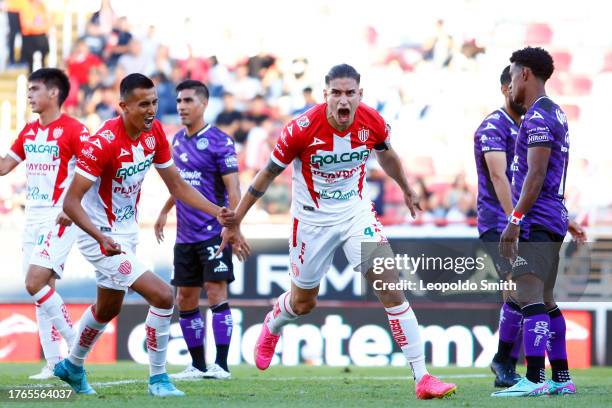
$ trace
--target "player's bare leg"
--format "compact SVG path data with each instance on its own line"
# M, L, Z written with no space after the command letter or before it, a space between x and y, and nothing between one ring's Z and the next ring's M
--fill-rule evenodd
M403 292L398 290L389 290L383 285L375 285L383 289L374 291L379 300L385 308L393 337L403 353L412 370L416 385L416 396L420 399L442 398L452 394L456 391L456 385L451 383L444 383L428 373L425 364L424 346L420 337L420 331L417 319ZM380 274L374 274L371 269L366 274L366 278L374 289L374 281L378 280L384 283L395 283L399 281L398 271L386 269Z
M295 320L300 316L310 313L316 305L316 300L320 286L310 289L301 289L292 282L291 286L291 290L280 295L275 304L272 311L267 314L261 329L260 335L256 343L254 353L256 366L261 370L267 369L271 363L276 345L280 337L281 330L283 326Z
M208 367L206 378L225 379L231 378L227 362L227 358L233 330L233 321L231 311L228 300L228 285L226 281L210 281L204 283L204 288L208 299L208 303L212 313L212 327L216 348L216 356L215 363Z

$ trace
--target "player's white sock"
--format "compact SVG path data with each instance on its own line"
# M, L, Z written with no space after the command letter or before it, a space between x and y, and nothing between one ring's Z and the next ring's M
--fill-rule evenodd
M100 322L95 318L94 309L94 305L86 309L80 321L77 340L72 345L68 360L75 365L82 367L87 356L100 336L103 334L104 330L108 323L106 322Z
M279 334L283 326L294 320L298 317L291 308L290 301L290 296L291 292L287 291L279 296L273 309L272 315L268 323L268 328L272 334Z
M56 328L69 345L73 344L76 334L72 322L67 311L67 309L61 297L52 287L45 285L41 290L32 296L36 304L47 317L48 321Z
M47 316L41 308L40 306L36 305L36 315L40 340L44 356L49 366L54 367L61 359L61 354L60 350L61 340L61 335L49 320Z
M420 337L420 330L417 319L412 309L407 301L400 305L388 308L385 308L388 318L393 338L399 346L404 354L406 359L410 365L416 382L420 381L421 378L428 373L425 364L424 346Z
M145 324L146 336L146 344L148 352L150 368L150 376L161 374L166 372L166 360L167 348L169 337L170 326L173 308L167 309L162 309L150 306Z

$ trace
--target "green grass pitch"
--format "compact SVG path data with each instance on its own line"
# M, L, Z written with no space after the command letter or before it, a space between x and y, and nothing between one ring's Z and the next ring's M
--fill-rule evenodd
M65 406L73 408L82 407L127 408L164 406L168 408L189 407L283 407L287 408L312 407L402 407L413 406L476 407L519 407L527 404L540 407L612 407L612 368L594 368L587 370L573 370L573 376L578 388L578 395L562 397L541 397L527 401L512 399L504 400L491 398L493 377L487 369L458 368L430 369L432 373L458 385L457 394L444 400L418 401L414 395L414 385L407 368L313 367L309 366L287 367L272 367L263 373L252 367L244 366L232 367L233 379L228 381L205 380L176 382L177 387L187 393L187 397L168 400L155 399L147 395L146 385L148 368L131 362L121 362L113 365L87 365L89 380L99 394L95 396L81 396L74 400L66 402L12 402L7 399L7 389L13 387L62 387L60 380L42 381L28 380L27 376L38 371L42 364L0 364L0 406L56 407ZM180 371L183 367L169 367L169 373Z

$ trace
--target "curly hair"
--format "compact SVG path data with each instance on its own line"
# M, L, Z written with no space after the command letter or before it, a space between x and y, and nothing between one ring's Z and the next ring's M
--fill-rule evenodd
M540 47L527 47L520 50L515 51L510 58L510 62L525 67L530 68L534 75L544 81L548 80L551 76L554 70L554 64L553 59L547 51Z

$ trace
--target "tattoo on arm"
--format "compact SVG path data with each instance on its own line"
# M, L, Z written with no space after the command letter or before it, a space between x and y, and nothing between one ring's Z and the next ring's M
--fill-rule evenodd
M261 198L264 194L265 192L254 189L252 186L249 186L248 191L250 194L257 198Z
M284 169L284 167L282 167L277 164L271 160L267 163L266 170L275 176L275 177L282 173L282 172Z

